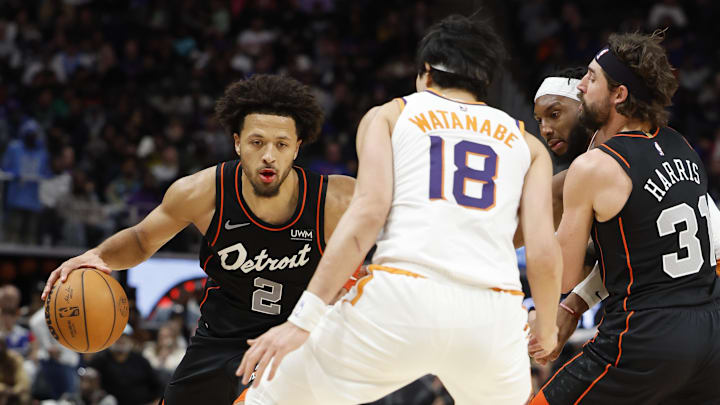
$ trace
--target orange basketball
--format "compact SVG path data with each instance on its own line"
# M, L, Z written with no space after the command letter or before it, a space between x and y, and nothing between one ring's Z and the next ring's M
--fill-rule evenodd
M64 284L59 281L55 283L45 302L45 317L47 325L52 335L64 346L77 352L87 353L100 351L112 345L121 335L128 321L129 307L126 295L120 284L113 278L107 274L95 269L85 268L72 271Z

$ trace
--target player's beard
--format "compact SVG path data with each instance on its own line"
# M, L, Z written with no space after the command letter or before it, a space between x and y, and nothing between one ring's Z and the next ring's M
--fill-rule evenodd
M572 128L567 140L568 144L566 152L564 156L562 156L571 162L580 155L586 152L592 135L594 131L587 128L579 119Z
M286 179L292 169L292 166L288 166L283 172L278 171L276 181L270 184L264 184L259 178L258 171L267 168L276 169L271 167L264 167L249 173L245 166L242 166L243 173L248 178L256 196L266 198L270 198L275 196L279 193L279 189Z
M587 104L584 99L581 98L582 102L582 109L579 116L578 125L583 126L591 132L594 132L601 128L609 119L610 111L611 106L609 100L596 107L592 107Z

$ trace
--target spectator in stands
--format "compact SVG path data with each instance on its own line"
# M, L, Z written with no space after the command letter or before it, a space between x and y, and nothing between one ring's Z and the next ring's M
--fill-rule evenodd
M57 405L118 405L117 399L112 395L103 390L101 386L101 377L99 372L95 369L91 367L79 368L78 373L80 380L80 390L76 393L69 393L64 395Z
M133 224L138 222L160 203L161 199L161 191L158 186L157 181L151 172L147 171L142 176L143 179L141 187L127 199L130 213L130 220Z
M172 325L164 325L158 331L156 341L147 343L143 353L157 373L162 385L165 386L182 359L185 352L185 347L180 347L178 343L179 334L176 327Z
M342 148L338 142L332 141L326 141L324 148L324 154L323 158L315 160L310 164L309 168L318 173L327 175L334 174L348 175L351 174L346 162L347 160L343 159Z
M29 325L37 343L38 351L37 355L38 361L36 375L32 387L33 398L41 400L56 399L67 393L74 393L77 385L77 368L80 359L78 353L59 344L57 340L52 337L47 327L45 319L44 308L39 308L30 318Z
M105 191L105 198L109 206L109 210L116 222L115 227L120 228L128 226L127 219L127 207L130 197L139 190L141 185L137 173L137 161L133 158L127 158L121 165L119 176L112 180L107 187Z
M53 157L51 163L52 176L40 182L39 193L39 197L44 208L41 215L40 226L39 230L41 243L44 245L55 245L61 239L62 233L63 220L58 211L58 201L68 197L72 189L72 177L70 171L74 164L74 149L69 146L65 146L59 155Z
M97 196L94 183L87 178L87 173L77 168L72 174L72 191L58 202L58 210L64 219L62 244L68 246L79 246L96 245L106 236L107 223L102 206Z
M163 387L160 383L152 367L146 358L133 350L132 328L128 326L121 337L108 349L93 357L89 365L100 372L102 388L116 398L119 405L156 405L161 397Z
M13 285L0 286L0 331L3 335L8 349L14 350L26 359L32 361L36 359L37 353L37 345L33 334L27 329L19 325L18 322L20 311L21 294L19 289ZM32 371L32 367L29 367L29 371Z
M48 157L43 138L44 134L42 128L35 120L29 119L24 122L19 130L19 139L11 142L3 155L2 164L2 170L9 173L12 177L5 190L8 213L6 225L6 240L16 243L33 244L37 243L39 219L43 207L39 199L39 182L49 175L49 166Z
M26 405L30 403L30 380L24 369L22 356L13 350L8 349L6 341L6 336L0 332L0 404L5 405Z

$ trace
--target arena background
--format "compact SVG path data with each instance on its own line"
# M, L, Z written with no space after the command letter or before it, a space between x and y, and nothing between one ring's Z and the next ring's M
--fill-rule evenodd
M58 373L52 348L25 328L41 305L39 291L49 272L66 259L92 247L117 230L134 224L159 203L165 189L177 178L234 157L230 138L211 117L215 100L230 82L257 73L279 73L295 77L313 88L327 115L320 142L302 149L297 163L321 173L355 174L354 132L366 109L414 90L416 44L430 24L451 13L486 16L502 35L512 56L494 82L487 102L524 121L531 132L539 133L532 115L532 98L542 77L559 68L586 65L612 31L643 31L668 27L664 43L681 85L673 100L670 125L685 134L705 162L716 202L720 196L720 55L719 3L711 0L666 1L532 1L253 0L0 0L0 228L0 284L18 287L21 295L19 309L12 299L0 299L6 345L22 354L29 388L18 403L60 398L62 391L78 389L76 366L89 364L90 358L61 357L60 363L73 369L64 385L45 382ZM200 234L189 227L165 246L157 256L137 270L115 273L126 287L133 306L131 322L136 351L152 361L157 384L146 388L154 393L167 378L196 322L204 280L196 256ZM453 402L432 376L378 402L385 404L448 404ZM573 342L581 342L593 328L597 307L585 317ZM536 385L542 383L556 366L533 366ZM101 391L123 389L101 377Z

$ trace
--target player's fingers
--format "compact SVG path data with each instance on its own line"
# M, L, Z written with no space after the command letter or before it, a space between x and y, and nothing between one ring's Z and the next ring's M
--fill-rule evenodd
M256 364L262 353L259 348L259 347L255 346L248 349L243 359L244 365L241 375L242 374L243 378L242 381L244 385L248 383Z
M271 370L270 371L268 375L268 379L267 380L269 381L273 379L275 375L279 365L287 353L288 352L282 351L284 352L277 352L272 362Z
M244 371L247 360L248 355L247 350L246 352L243 356L240 364L236 370L236 376L240 377L244 375Z
M239 376L243 377L242 378L242 384L245 385L249 382L252 375L252 371L253 367L252 364L255 364L252 360L248 359L244 366L244 367Z
M548 358L551 361L556 361L559 356L561 352L561 350L557 350L553 352L552 352Z
M61 283L63 283L68 280L67 279L69 275L75 268L66 266L67 267L63 267L60 273L60 279Z
M59 271L60 269L58 268L51 273L46 284L42 294L42 299L45 300L59 276Z
M259 385L265 370L267 366L272 359L275 351L273 350L267 350L258 364L257 368L255 372L255 380L252 386L256 387Z

